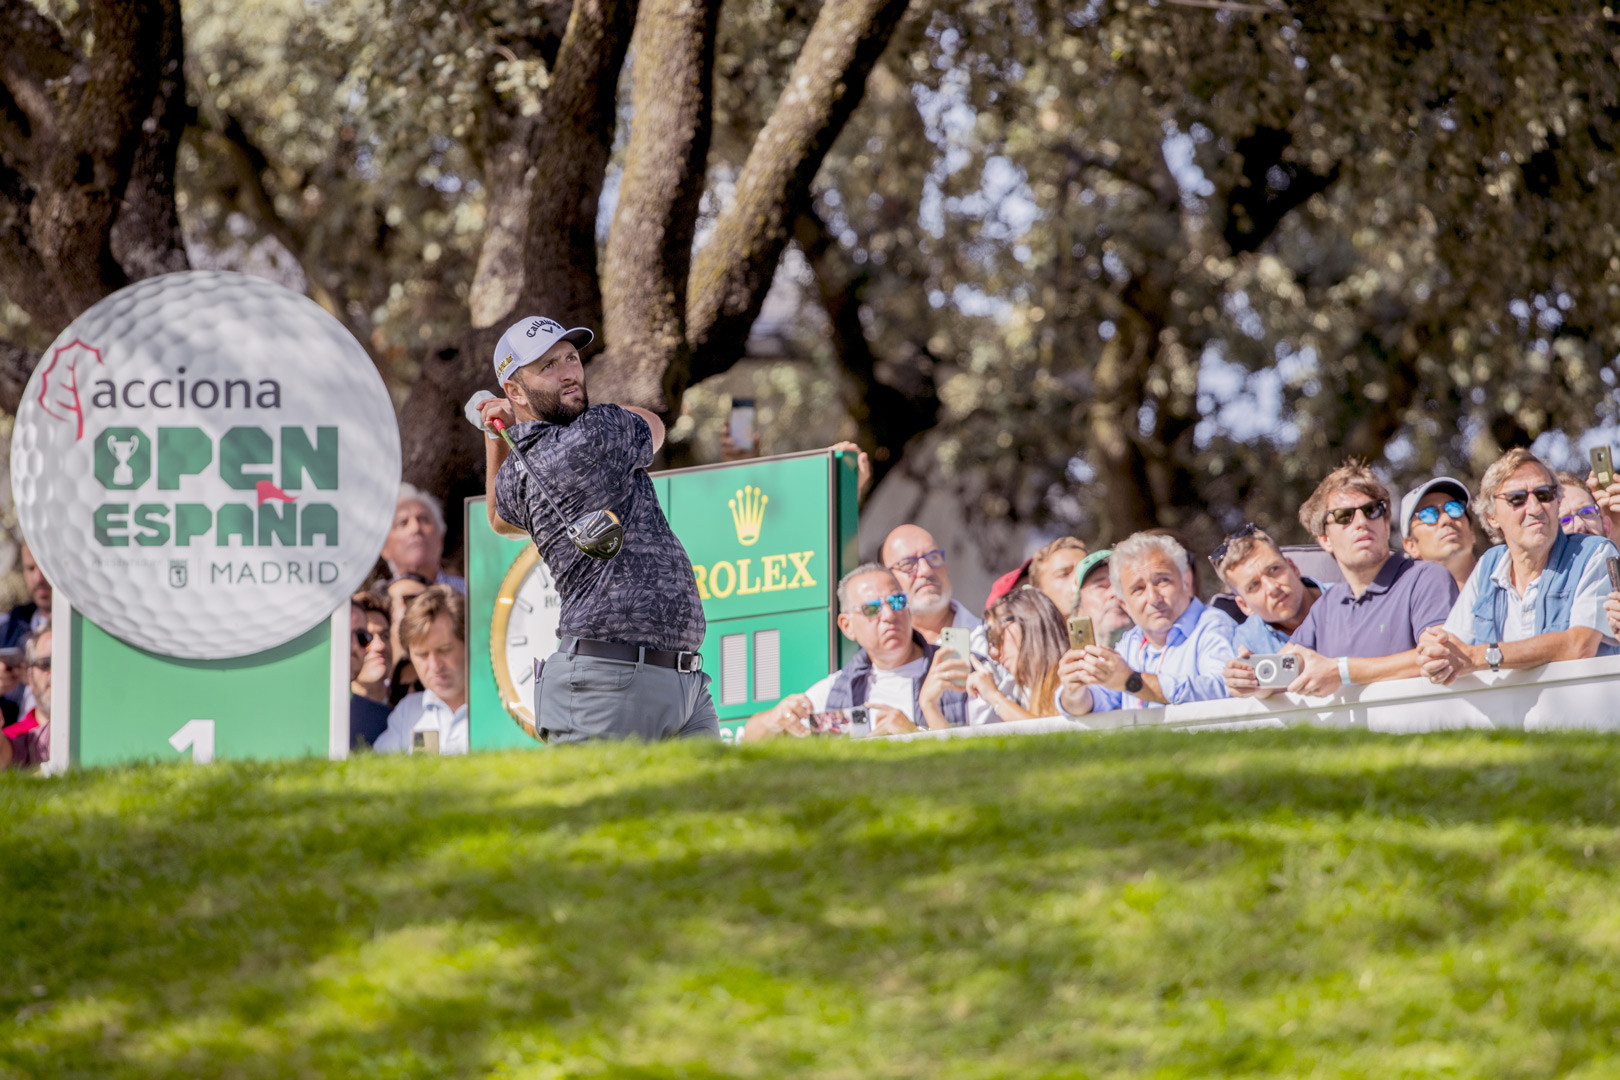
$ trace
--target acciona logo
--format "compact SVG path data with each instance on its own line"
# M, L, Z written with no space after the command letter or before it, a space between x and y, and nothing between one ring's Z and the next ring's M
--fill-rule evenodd
M399 475L399 439L391 402L370 358L339 323L310 300L260 278L203 270L148 279L106 298L76 319L44 356L26 391L13 436L12 477L23 532L50 579L93 623L133 644L179 657L220 658L245 655L282 644L330 616L369 573L391 522Z

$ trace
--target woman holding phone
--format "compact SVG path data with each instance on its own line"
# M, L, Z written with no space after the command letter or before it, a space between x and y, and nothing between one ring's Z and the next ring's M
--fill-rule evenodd
M1059 687L1058 664L1069 646L1067 631L1058 607L1038 589L1026 586L1018 588L995 603L986 614L985 633L991 657L1013 676L1010 681L998 686L990 671L976 662L967 682L968 693L989 703L1002 722L1057 715L1055 697Z

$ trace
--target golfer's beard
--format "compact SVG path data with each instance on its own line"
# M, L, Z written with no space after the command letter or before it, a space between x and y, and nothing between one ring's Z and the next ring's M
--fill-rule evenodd
M532 395L536 416L542 421L563 426L570 424L589 408L588 393L585 386L582 382L579 386L579 397L577 403L565 404L561 398L561 389L555 392Z

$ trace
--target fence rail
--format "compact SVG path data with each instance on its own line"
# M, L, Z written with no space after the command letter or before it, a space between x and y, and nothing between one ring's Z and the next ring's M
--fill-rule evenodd
M1311 725L1407 734L1463 729L1620 731L1620 656L1554 663L1526 671L1485 672L1463 677L1447 688L1419 678L1351 687L1325 699L1280 695L1265 699L1224 699L1156 709L1126 710L1090 715L1076 722L1056 717L888 737L907 740L1017 735L1148 727L1178 730L1234 730Z

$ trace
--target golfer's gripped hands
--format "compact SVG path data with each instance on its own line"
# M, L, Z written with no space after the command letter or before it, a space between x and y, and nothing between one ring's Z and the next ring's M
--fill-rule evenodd
M477 407L485 426L493 430L493 421L499 421L506 427L510 429L516 425L515 413L510 401L503 397L494 397L479 403Z

